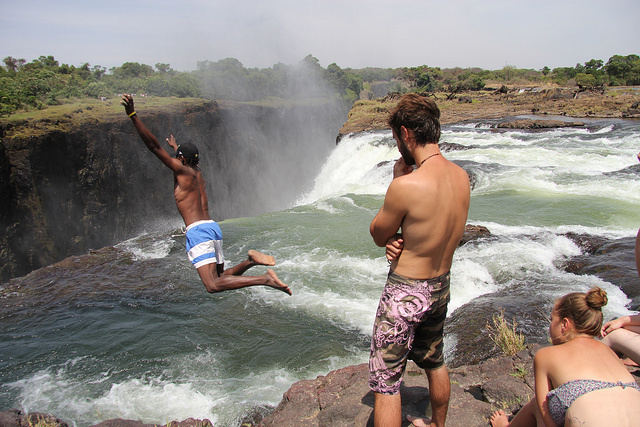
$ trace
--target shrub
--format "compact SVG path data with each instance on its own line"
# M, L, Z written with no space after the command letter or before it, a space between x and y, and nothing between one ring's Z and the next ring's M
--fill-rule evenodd
M504 310L501 309L500 314L492 317L493 324L487 323L486 327L489 331L489 335L496 348L501 349L504 354L508 356L514 355L525 348L524 340L524 336L516 331L517 323L514 319L511 323L504 318Z

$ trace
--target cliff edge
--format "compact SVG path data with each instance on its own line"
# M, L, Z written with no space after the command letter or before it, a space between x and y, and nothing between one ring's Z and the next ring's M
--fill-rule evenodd
M611 87L598 91L584 91L576 87L558 87L553 84L539 87L523 86L504 86L498 89L493 89L455 94L439 93L424 93L435 100L441 112L441 124L447 124L471 120L479 120L494 119L519 115L535 115L543 119L547 116L565 116L577 118L640 118L640 87ZM340 130L340 135L388 128L386 121L389 113L395 107L400 93L390 93L385 98L356 101L349 113L349 119Z

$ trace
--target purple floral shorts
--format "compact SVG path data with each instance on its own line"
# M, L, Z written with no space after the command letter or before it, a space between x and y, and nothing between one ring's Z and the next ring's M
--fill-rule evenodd
M384 394L395 394L399 392L402 377L408 358L424 369L436 369L444 365L443 346L443 332L450 295L449 289L450 272L433 279L419 280L407 278L390 271L378 307L373 332L369 364L369 385L374 392Z

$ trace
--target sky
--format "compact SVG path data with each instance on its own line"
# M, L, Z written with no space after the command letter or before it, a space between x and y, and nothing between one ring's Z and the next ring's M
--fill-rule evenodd
M42 55L53 55L59 63L79 66L85 63L112 68L131 61L152 65L165 62L178 71L194 71L199 61L237 58L246 68L267 68L279 63L294 65L308 55L315 57L323 68L334 62L342 68L433 66L442 68L463 67L478 67L489 70L501 69L506 66L534 69L574 66L596 58L606 61L613 55L640 54L640 1L634 0L261 0L0 0L0 59L9 56L30 61Z

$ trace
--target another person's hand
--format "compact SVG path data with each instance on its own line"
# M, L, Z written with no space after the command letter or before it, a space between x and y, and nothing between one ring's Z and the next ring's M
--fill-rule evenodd
M602 328L601 332L603 337L615 330L623 327L628 323L627 319L629 318L626 316L622 316L624 317L621 317L605 323Z
M393 172L393 177L395 178L409 174L414 170L413 166L411 166L407 165L402 157L398 159L394 165Z
M120 102L125 108L125 111L127 115L131 116L135 111L134 106L134 102L132 96L128 94L124 94Z
M403 249L404 243L403 239L401 234L396 234L396 235L388 239L385 248L386 256L388 260L392 262L399 257Z

